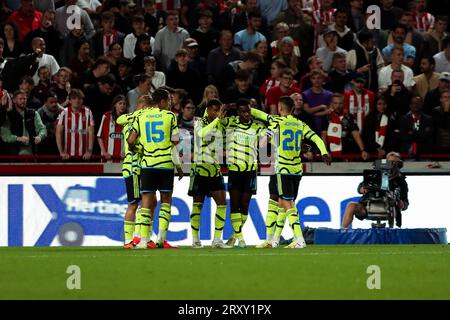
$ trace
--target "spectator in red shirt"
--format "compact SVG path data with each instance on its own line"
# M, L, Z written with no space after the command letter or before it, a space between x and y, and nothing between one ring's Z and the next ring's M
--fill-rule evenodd
M101 154L105 160L111 160L118 161L123 155L124 139L122 131L123 127L116 123L117 118L127 111L127 102L124 95L118 95L113 99L112 106L112 110L107 112L103 115L97 135L97 140L100 146Z
M63 160L67 160L70 157L82 157L83 160L88 160L91 158L95 139L94 124L93 116L91 110L83 105L84 93L78 89L72 89L69 95L69 106L64 109L59 115L57 120L56 135L56 140L59 152Z
M290 68L286 68L281 72L281 76L280 85L271 88L268 92L266 96L266 104L269 108L270 114L278 114L278 102L282 96L289 96L294 93L300 93L300 91L297 87L293 79L294 72Z
M31 31L39 28L42 17L43 14L34 8L34 0L21 0L21 6L16 10L9 16L8 21L12 21L16 23L18 27L19 31L19 41L22 41L27 33Z

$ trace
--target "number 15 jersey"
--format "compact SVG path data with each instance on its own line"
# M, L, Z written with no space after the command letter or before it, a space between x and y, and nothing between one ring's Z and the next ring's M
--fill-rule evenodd
M142 151L141 168L149 168L172 169L174 168L174 162L172 156L174 146L173 141L178 141L178 131L177 120L175 114L169 111L156 108L151 108L147 109L144 109L141 114L137 117L135 119L132 126L139 136L139 141L142 146Z

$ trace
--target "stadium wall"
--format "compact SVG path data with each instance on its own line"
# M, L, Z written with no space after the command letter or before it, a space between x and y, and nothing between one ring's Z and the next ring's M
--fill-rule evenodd
M91 176L49 176L41 177L33 176L23 177L0 177L0 246L48 246L71 245L96 246L113 246L122 244L123 224L123 214L127 205L123 179L119 177ZM335 175L305 175L301 181L297 205L302 226L317 227L339 228L346 203L358 199L356 188L361 179L361 174L349 176ZM410 207L403 214L403 228L433 228L444 227L450 230L450 213L446 203L448 195L447 187L450 186L450 175L408 175ZM187 196L189 177L175 183L172 217L167 239L177 245L191 245L189 217L193 199ZM264 221L269 197L268 188L269 177L261 175L258 179L258 193L251 201L249 218L244 228L244 234L247 244L252 245L259 243L265 236L265 228ZM200 237L208 245L214 230L214 218L215 206L208 198L202 211ZM352 228L370 228L370 222L355 220ZM224 231L224 238L228 238L233 231L228 218ZM287 225L282 235L288 238L292 235ZM157 218L153 228L157 231Z

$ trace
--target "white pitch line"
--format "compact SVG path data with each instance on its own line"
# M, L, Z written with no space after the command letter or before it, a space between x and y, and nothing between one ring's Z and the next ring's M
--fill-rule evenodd
M33 259L48 258L86 258L119 257L131 257L154 258L177 257L226 257L241 256L245 257L272 256L288 256L295 257L296 255L280 253L264 253L252 254L240 253L234 254L228 253L210 253L188 254L181 253L177 254L154 255L150 254L113 254L96 256L98 255L69 255L32 255L28 256L24 255L15 256L12 258L29 258ZM450 254L450 251L446 252L435 251L413 252L338 252L334 253L326 252L307 252L301 251L297 255L300 256L343 255L374 255L378 256L397 255L433 255ZM9 258L4 256L3 258Z

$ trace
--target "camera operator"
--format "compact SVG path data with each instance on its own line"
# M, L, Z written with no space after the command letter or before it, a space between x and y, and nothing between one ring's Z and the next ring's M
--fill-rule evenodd
M406 210L409 204L408 197L408 187L405 176L400 171L402 164L399 153L391 152L386 155L386 161L393 161L393 167L389 176L389 190L394 190L398 187L400 191L399 200L397 204L399 210L403 211ZM358 218L360 220L364 220L368 215L366 208L367 203L369 199L369 191L363 182L358 187L358 192L363 195L358 202L351 202L347 204L342 221L342 228L348 228L352 222L354 217ZM397 216L397 226L401 226L401 217Z

